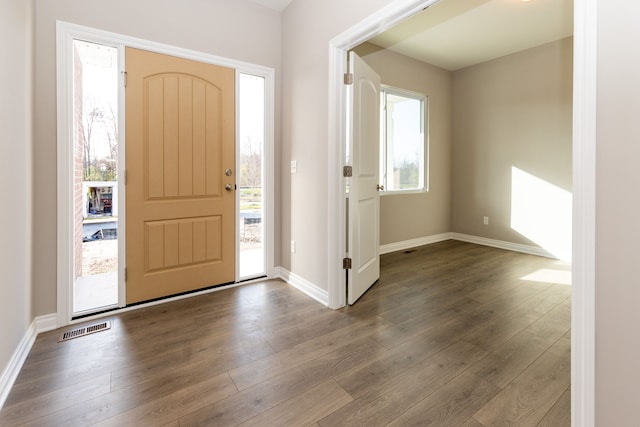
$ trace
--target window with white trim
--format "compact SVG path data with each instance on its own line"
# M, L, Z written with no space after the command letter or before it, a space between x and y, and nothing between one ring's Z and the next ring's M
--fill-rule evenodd
M427 167L428 151L426 131L427 99L424 95L383 85L381 89L381 132L380 179L385 193L411 192L428 192Z

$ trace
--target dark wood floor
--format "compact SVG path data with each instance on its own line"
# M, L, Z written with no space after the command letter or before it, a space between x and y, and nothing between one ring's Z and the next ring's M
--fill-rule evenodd
M73 426L99 425L172 426L221 426L232 425L279 426L431 425L438 426L570 426L570 286L523 278L535 272L566 272L569 267L557 261L449 240L407 253L401 252L382 256L382 278L354 307L331 311L280 281L268 281L112 316L110 330L57 344L58 331L39 336L0 414L0 425Z

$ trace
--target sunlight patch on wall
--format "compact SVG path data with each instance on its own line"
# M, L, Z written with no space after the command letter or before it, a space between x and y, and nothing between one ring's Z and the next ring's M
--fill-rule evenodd
M511 222L511 228L537 244L548 252L560 259L568 261L571 259L572 229L572 194L561 188L524 171L516 167L512 167Z

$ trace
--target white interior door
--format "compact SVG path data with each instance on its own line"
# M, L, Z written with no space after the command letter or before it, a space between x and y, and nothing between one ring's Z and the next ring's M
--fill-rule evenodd
M353 76L353 84L349 86L349 103L348 114L351 114L351 131L347 161L353 167L353 174L349 183L348 206L349 241L348 246L352 267L348 272L347 302L352 305L378 280L380 272L379 251L379 196L378 192L379 176L379 163L380 77L360 58L354 52L350 52L349 62L350 72Z

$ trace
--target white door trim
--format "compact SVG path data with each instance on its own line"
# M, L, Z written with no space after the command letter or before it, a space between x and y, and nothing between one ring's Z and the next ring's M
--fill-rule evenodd
M595 380L595 153L597 37L597 0L574 0L574 78L573 151L573 248L572 339L572 426L594 426ZM329 276L328 295L330 308L338 308L345 305L345 274L341 267L345 252L346 226L344 199L344 182L341 171L345 156L346 133L345 112L346 101L342 75L346 70L346 52L352 48L438 1L434 0L398 0L362 21L333 39L329 42L329 85L328 198L328 263L327 268Z
M595 425L595 266L596 168L597 72L597 20L598 0L574 0L574 33L573 136L573 212L572 275L573 279L572 298L571 386L572 418L572 425L590 427Z
M72 57L71 44L73 39L80 39L112 46L119 48L119 58L120 66L124 66L124 47L131 47L231 68L239 72L257 75L265 78L265 203L264 210L265 240L264 244L266 256L265 270L268 277L274 277L276 273L274 265L274 187L275 95L275 70L271 68L127 36L64 22L56 21L57 96L57 194L58 198L57 209L57 328L72 324L71 318L73 314L72 299L73 273L72 264L74 247L71 232L73 228L73 196L70 191L73 181L72 157L73 153L72 136ZM124 308L125 300L124 264L119 272L119 306ZM120 84L119 103L119 122L122 129L125 125L124 88ZM124 180L120 180L118 190L122 200L118 208L125 213L125 195ZM120 132L119 151L119 163L124 166L124 132ZM125 239L119 239L119 257L126 260ZM125 227L124 214L120 219L123 228L119 225L119 234Z

